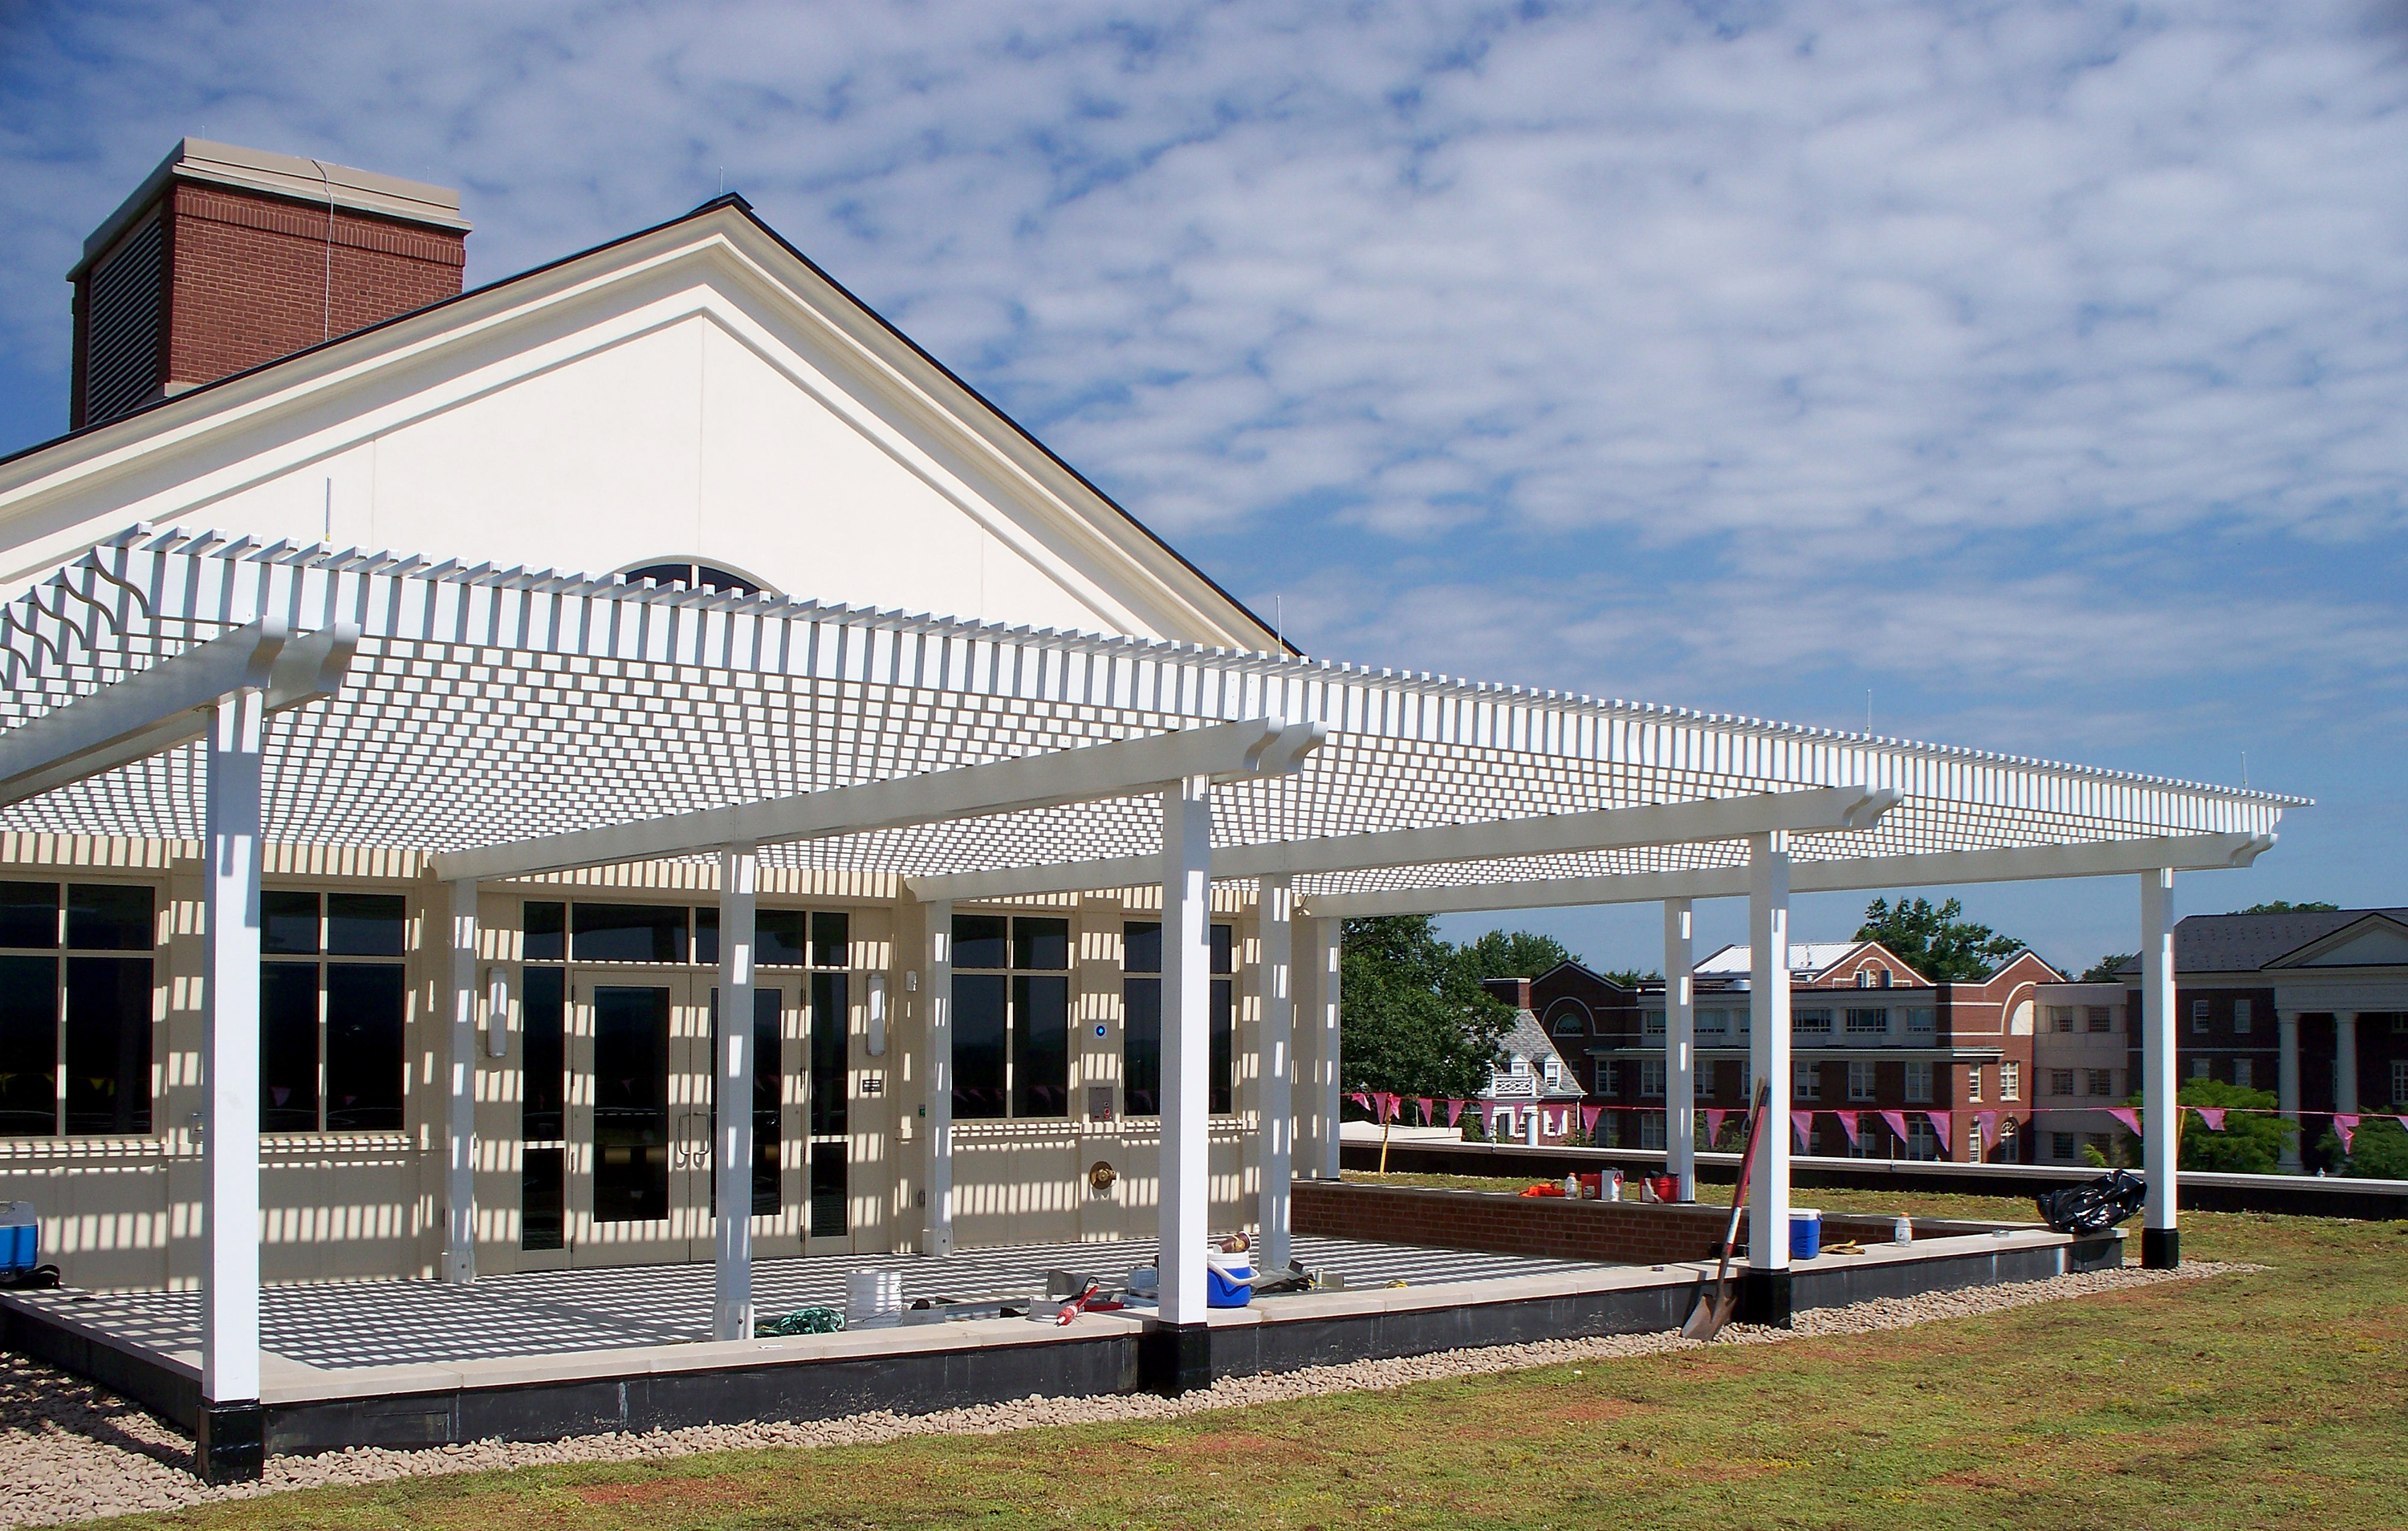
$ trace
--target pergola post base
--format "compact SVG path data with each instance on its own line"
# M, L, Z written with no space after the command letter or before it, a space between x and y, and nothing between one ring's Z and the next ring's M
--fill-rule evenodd
M2143 1230L2143 1267L2150 1269L2174 1269L2180 1266L2179 1229L2148 1227Z
M1742 1273L1738 1315L1740 1322L1786 1329L1794 1326L1793 1271L1786 1267L1770 1268L1750 1267Z
M227 1403L203 1402L196 1420L195 1466L199 1477L210 1485L260 1481L264 1471L264 1406L256 1400Z
M1148 1330L1140 1342L1140 1388L1168 1397L1208 1389L1213 1382L1211 1330L1208 1324L1162 1323Z

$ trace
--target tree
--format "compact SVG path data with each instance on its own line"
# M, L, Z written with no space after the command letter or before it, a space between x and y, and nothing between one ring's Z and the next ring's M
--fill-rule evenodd
M2278 1173L2284 1150L2298 1137L2296 1123L2268 1113L2278 1105L2275 1094L2209 1080L2190 1080L2181 1082L2177 1098L2182 1106L2236 1109L2220 1132L2208 1129L2202 1121L2187 1113L2181 1133L2178 1166L2181 1169L2234 1173ZM2142 1096L2135 1095L2127 1104L2142 1106Z
M1345 920L1342 929L1340 1043L1342 1089L1459 1098L1483 1093L1503 1054L1499 1040L1515 1023L1516 1012L1481 988L1477 966L1465 951L1440 938L1428 915Z
M1598 976L1626 990L1636 990L1645 983L1651 981L1660 981L1661 974L1654 971L1642 972L1635 968L1614 969Z
M1477 978L1513 978L1535 979L1566 963L1577 964L1582 960L1552 937L1529 932L1492 930L1461 949L1464 959L1473 966Z
M2233 912L2240 914L2261 914L2293 912L2338 912L2339 905L2327 902L2310 902L2295 903L2281 899L2258 904Z
M2024 949L2024 943L1963 918L1961 903L1954 897L1935 909L1927 898L1900 898L1895 905L1878 898L1869 908L1855 939L1877 941L1930 981L1977 981L1988 977L1998 965Z
M2363 1119L2353 1134L2350 1149L2344 1156L2337 1134L2329 1128L2317 1145L2328 1164L2344 1164L2343 1173L2348 1177L2390 1180L2408 1179L2408 1134L2392 1118L2369 1116Z
M2103 956L2080 975L2080 982L2110 982L2118 980L2124 965L2135 959L2138 954L2111 952Z

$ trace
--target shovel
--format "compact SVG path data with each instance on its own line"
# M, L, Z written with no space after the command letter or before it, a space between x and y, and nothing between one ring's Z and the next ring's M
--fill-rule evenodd
M1769 1106L1770 1082L1759 1082L1745 1135L1743 1152L1715 1281L1710 1293L1701 1288L1697 1305L1680 1331L1684 1338L1709 1340L1734 1316L1740 1295L1727 1281L1741 1215L1745 1206L1747 1190L1758 1139Z

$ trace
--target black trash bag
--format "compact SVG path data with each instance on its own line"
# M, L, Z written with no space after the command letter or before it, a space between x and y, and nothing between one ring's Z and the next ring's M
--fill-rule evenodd
M2146 1184L2142 1177L2118 1168L2085 1185L2068 1187L2043 1194L2034 1199L2039 1215L2053 1230L2072 1235L2091 1235L2104 1232L2140 1212L2145 1205Z
M61 1282L61 1270L56 1265L46 1264L15 1271L0 1279L0 1286L19 1290L40 1290L57 1288Z

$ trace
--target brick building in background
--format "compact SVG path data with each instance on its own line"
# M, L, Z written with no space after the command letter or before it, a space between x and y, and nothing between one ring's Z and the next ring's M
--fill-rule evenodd
M91 236L72 271L74 327L70 429L101 423L178 393L289 355L462 293L467 223L453 191L345 166L186 138Z
M2211 1080L2275 1093L2279 1108L2303 1117L2294 1169L2339 1168L2317 1149L2335 1114L2408 1109L2408 908L2192 916L2178 922L2175 933L2177 1067L2183 1080ZM2128 1067L2137 1070L2141 1060L2139 1033L2127 1025ZM2128 1017L2140 1014L2140 993L2128 991ZM2119 971L2128 982L2138 983L2137 960Z
M1981 982L1933 984L1876 941L1792 945L1793 1072L1788 1109L1815 1112L1806 1152L1859 1157L2015 1160L2029 1158L2035 1002L2039 987L2063 977L2028 952L2019 953ZM1629 989L1570 963L1526 983L1526 1003L1555 1047L1574 1064L1592 1103L1608 1107L1598 1130L1601 1144L1662 1148L1668 1071L1662 980ZM1725 1110L1724 1136L1735 1135L1751 1091L1748 947L1731 945L1703 959L1694 972L1698 1110ZM1493 980L1491 990L1511 1000L1503 986L1523 982ZM1900 1134L1882 1113L1898 1112L1906 1129Z

